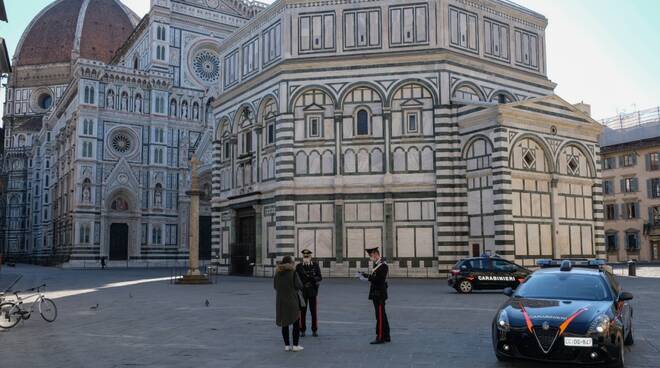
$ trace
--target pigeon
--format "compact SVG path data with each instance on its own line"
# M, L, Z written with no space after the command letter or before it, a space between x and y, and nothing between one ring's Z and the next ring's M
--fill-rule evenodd
M208 298L205 302L205 306L208 307L209 307L210 303L208 300Z
M96 305L90 307L90 310L93 310L98 311L99 307L99 306L98 302Z

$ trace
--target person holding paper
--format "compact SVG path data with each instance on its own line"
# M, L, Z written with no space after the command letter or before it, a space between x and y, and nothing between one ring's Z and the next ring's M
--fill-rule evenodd
M378 247L365 249L374 264L374 267L371 273L362 273L363 277L367 278L370 283L369 300L372 300L374 307L377 324L376 325L376 339L371 342L371 344L383 344L391 341L389 324L385 308L385 303L388 297L387 284L388 266L385 261L381 256Z

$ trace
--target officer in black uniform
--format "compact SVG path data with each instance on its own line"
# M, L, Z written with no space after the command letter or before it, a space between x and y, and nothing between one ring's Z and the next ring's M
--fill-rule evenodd
M312 333L314 337L318 337L317 299L319 287L319 284L322 280L321 270L320 269L319 264L312 259L312 251L305 249L300 252L303 254L303 261L296 266L296 271L303 284L303 290L302 290L306 305L301 308L300 328L301 336L305 336L306 328L306 323L307 305L309 305L312 321Z
M364 273L361 274L371 282L370 286L369 299L373 302L377 324L376 327L376 339L370 344L381 344L391 341L390 334L390 330L387 315L385 309L385 304L388 297L387 287L388 266L385 261L380 255L378 247L366 249L365 250L369 255L374 264L373 269L370 274Z

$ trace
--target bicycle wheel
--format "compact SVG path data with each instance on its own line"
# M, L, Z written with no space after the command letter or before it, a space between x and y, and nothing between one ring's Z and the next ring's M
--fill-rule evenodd
M55 303L50 299L46 298L42 298L39 304L39 310L40 314L44 320L48 322L52 322L56 320L57 314L57 309Z
M17 305L11 302L7 302L0 304L0 328L7 329L14 327L20 321L22 317L20 313L19 314L20 310Z

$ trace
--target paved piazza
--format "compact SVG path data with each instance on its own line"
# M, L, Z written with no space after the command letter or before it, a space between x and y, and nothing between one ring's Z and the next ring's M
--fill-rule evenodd
M373 308L366 298L368 285L357 280L335 279L323 281L320 299L320 338L302 338L305 351L299 354L283 352L280 333L274 322L274 293L271 279L219 277L216 284L203 286L178 286L169 284L170 269L133 270L64 270L20 265L16 268L2 268L0 283L5 285L17 272L24 275L19 287L25 288L42 283L49 284L48 292L56 301L60 313L55 323L49 324L35 316L11 330L0 332L0 359L6 367L326 367L509 367L531 368L539 365L528 363L499 364L492 353L489 324L497 305L506 298L498 292L481 292L466 296L453 293L442 280L391 280L389 311L393 343L379 346L368 345L373 333ZM657 304L660 299L660 278L622 278L623 286L634 294L636 344L628 349L627 367L657 367L657 357L660 352L660 315ZM98 312L89 308L98 304Z

